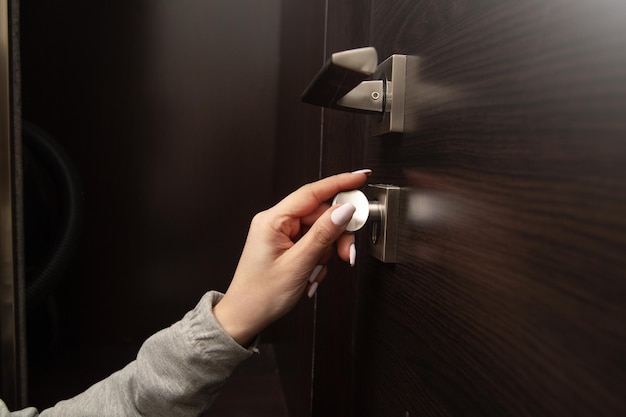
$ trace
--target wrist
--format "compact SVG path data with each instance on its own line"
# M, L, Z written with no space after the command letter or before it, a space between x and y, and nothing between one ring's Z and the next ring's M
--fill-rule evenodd
M242 314L230 301L227 293L223 299L218 302L213 308L214 317L226 333L241 346L246 346L251 343L260 331L261 330L252 325L250 317Z

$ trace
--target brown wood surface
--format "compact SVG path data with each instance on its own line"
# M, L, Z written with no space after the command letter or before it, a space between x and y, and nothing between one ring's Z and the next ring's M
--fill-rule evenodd
M369 257L360 257L355 371L357 416L506 415L552 416L625 415L626 409L623 382L626 375L626 305L626 36L626 6L619 2L538 2L372 1L371 43L383 58L393 52L419 56L418 70L408 75L418 80L407 101L410 133L368 139L367 162L375 171L372 181L405 186L399 246L402 263L387 266Z
M336 257L329 265L328 279L323 282L318 291L316 314L315 353L312 412L313 416L354 416L354 355L353 336L355 329L357 270ZM365 145L369 135L367 115L331 110L324 110L322 161L322 176L364 168ZM335 52L356 48L368 45L369 31L369 0L328 1L326 49L327 58ZM356 256L367 256L365 249L362 253L358 252Z
M381 60L393 53L416 55L408 74L414 85L407 91L407 134L369 138L360 116L325 110L323 121L322 176L367 165L375 170L370 182L392 183L404 187L401 215L400 264L383 264L364 254L365 236L360 233L358 266L353 270L338 262L331 263L328 280L320 287L315 314L315 355L311 412L315 416L540 415L625 415L624 385L625 370L626 220L626 6L619 2L498 2L375 0L367 2L328 2L326 21L326 54L368 44L377 48ZM293 148L303 164L311 164L306 143ZM316 134L316 126L295 128L300 135ZM306 71L292 66L290 77ZM369 26L369 38L361 32Z
M276 201L305 183L318 179L320 171L321 125L322 112L320 108L300 103L300 96L309 82L324 62L324 28L325 10L323 2L295 1L282 2L281 16L280 63L278 101L278 110L274 188ZM268 333L275 345L281 379L290 417L311 416L315 305L315 301L304 297L292 312L273 327Z

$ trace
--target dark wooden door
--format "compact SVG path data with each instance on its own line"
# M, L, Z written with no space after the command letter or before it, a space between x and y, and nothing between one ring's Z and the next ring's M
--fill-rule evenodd
M371 183L391 183L404 188L398 264L383 264L367 254L365 238L359 234L358 261L354 270L339 263L331 265L331 274L320 288L312 308L315 326L313 355L309 404L299 415L330 416L553 416L622 415L626 413L626 326L626 5L622 2L551 1L547 2L496 2L380 0L343 2L327 1L325 57L334 51L368 45L376 47L381 60L394 53L418 56L417 84L407 92L407 117L412 130L406 134L369 137L366 116L323 110L320 175L366 166L374 170Z
M372 1L371 43L382 57L397 52L419 56L418 81L407 98L407 115L415 131L401 136L372 138L367 141L367 164L376 171L372 180L406 187L400 243L401 263L389 266L363 256L359 268L357 359L357 416L491 415L616 415L624 413L626 256L626 11L624 3L550 2Z

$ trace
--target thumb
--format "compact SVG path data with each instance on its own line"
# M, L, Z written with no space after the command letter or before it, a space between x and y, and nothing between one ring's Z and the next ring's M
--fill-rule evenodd
M319 260L342 234L357 209L352 203L346 203L342 205L331 207L321 216L317 220L308 231L292 248L291 252L301 261L312 266L316 265Z

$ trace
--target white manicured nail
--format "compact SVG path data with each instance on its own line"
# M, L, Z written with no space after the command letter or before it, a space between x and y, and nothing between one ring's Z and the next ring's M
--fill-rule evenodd
M311 283L313 283L320 273L323 268L323 265L317 265L312 272L308 280Z
M352 174L364 174L369 175L373 172L372 171L371 169L359 169L361 170L353 171Z
M331 215L331 219L333 223L337 226L342 226L349 222L356 210L356 208L353 204L349 203L345 203L334 210Z
M356 258L356 248L354 243L352 243L350 247L350 264L352 267L355 266Z
M307 294L308 298L312 298L315 293L319 284L318 282L313 282L310 286Z

